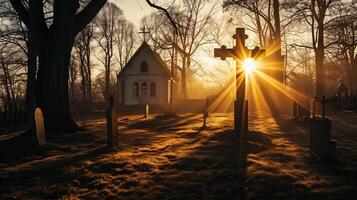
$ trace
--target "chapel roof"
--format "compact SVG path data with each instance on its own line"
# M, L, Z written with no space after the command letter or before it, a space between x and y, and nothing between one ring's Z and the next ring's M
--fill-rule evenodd
M159 66L162 68L166 76L171 77L171 74L167 65L156 52L154 52L148 44L144 41L132 56L127 63L119 73L118 76L119 77L125 74L125 72L131 65L133 61L134 61L141 51L146 51L153 55L153 56L160 64Z

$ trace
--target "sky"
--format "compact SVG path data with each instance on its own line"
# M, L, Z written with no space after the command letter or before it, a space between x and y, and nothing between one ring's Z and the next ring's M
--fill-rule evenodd
M147 5L146 1L144 0L111 0L111 2L115 3L124 11L124 15L126 18L128 20L135 24L137 27L140 23L141 18L155 11L154 9Z

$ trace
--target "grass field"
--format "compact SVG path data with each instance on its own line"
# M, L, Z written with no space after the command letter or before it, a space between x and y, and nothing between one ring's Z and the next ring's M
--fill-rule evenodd
M109 151L106 147L105 119L87 119L85 123L86 131L59 136L48 136L48 143L40 149L33 148L30 137L19 134L9 137L2 137L0 143L0 169L0 199L325 199L356 199L357 193L356 179L357 159L357 116L333 116L333 137L337 142L337 153L338 161L331 163L318 163L311 160L309 154L309 142L308 125L296 123L287 117L274 117L254 114L250 115L248 158L248 164L245 176L241 176L238 169L238 151L239 137L232 130L233 114L211 114L208 120L208 128L201 130L202 115L187 114L176 116L151 116L147 119L137 115L119 117L120 148L116 151Z

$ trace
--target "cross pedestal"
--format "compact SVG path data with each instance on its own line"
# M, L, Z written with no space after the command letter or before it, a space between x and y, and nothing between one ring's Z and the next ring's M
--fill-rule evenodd
M234 129L240 133L248 130L248 107L246 99L246 82L245 73L243 67L243 63L246 58L251 58L255 59L259 58L265 54L265 50L261 50L258 46L253 49L248 49L245 45L245 40L249 37L245 33L245 28L236 28L236 32L233 36L233 39L235 39L235 46L228 49L225 45L220 48L214 48L214 57L220 57L223 61L228 57L233 58L236 62L236 99L234 103Z

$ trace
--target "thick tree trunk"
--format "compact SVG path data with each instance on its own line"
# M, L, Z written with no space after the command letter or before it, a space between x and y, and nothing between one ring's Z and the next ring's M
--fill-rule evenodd
M69 106L68 85L70 56L75 36L91 21L108 0L91 0L84 8L77 12L80 7L79 1L53 1L53 12L52 25L47 25L45 17L43 1L28 1L28 10L21 0L11 0L9 1L23 23L25 24L34 40L32 44L38 58L38 70L36 84L36 105L43 109L46 133L60 133L76 131L78 127L70 117Z
M274 37L275 44L279 46L279 50L281 53L281 35L280 28L281 30L280 23L280 10L279 0L273 0L273 5L274 21L275 28Z
M274 58L274 62L276 62L277 69L275 73L275 78L282 83L284 83L285 72L284 63L284 57L282 56L281 45L281 39L280 12L280 7L279 0L273 0L274 26L275 30L274 31L274 39L273 48L274 52L273 56Z
M46 132L55 133L62 133L75 131L78 128L72 120L70 116L68 90L68 69L69 65L71 48L69 44L74 41L68 41L58 42L55 40L61 40L56 37L48 40L47 44L50 44L43 49L42 55L39 60L39 71L37 83L37 104L43 110L45 123Z
M36 90L36 75L37 63L36 54L33 48L32 40L30 37L27 45L28 49L28 53L27 57L28 61L28 66L26 92L25 109L25 113L27 113L27 119L31 121L33 119L34 111L36 104L35 100Z
M68 90L69 67L72 49L75 37L73 33L73 24L70 23L74 21L74 15L68 15L58 19L54 23L52 28L47 35L40 51L39 62L39 68L37 80L37 105L43 109L46 132L49 133L60 133L73 132L79 130L79 128L70 117L70 112ZM59 12L67 13L62 10L71 9L71 4L64 3L59 6L58 11Z

